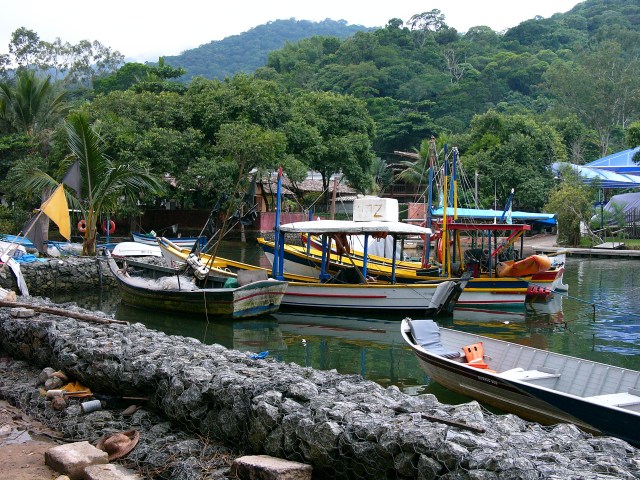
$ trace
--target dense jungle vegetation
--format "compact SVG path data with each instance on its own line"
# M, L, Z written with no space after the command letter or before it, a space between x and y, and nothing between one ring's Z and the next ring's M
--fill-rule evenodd
M361 25L348 25L344 20L338 21L327 19L320 22L313 22L306 20L287 19L271 21L266 24L257 26L241 34L227 37L183 52L179 55L165 57L167 64L184 68L185 74L180 81L190 81L193 77L200 76L210 79L222 79L240 73L246 73L250 74L267 63L269 52L283 48L288 43L293 43L314 36L334 37L344 39L359 31L372 30Z
M213 79L215 72L177 61L191 56L163 58L156 64L122 63L122 54L88 41L77 46L40 40L36 33L24 28L15 32L6 55L0 55L0 71L4 78L0 90L0 187L6 200L25 210L38 203L19 188L24 172L35 165L61 179L66 149L63 119L70 110L83 110L105 142L107 155L116 163L135 163L168 180L166 198L176 198L183 207L210 207L222 194L234 192L239 172L272 171L281 163L296 187L309 168L321 172L326 188L331 174L341 170L357 191L383 194L393 178L392 164L424 175L423 160L404 162L393 151L419 151L426 157L426 140L435 135L440 148L445 144L458 147L466 172L478 171L480 204L489 206L515 188L514 209L541 211L558 187L549 165L563 160L582 164L619 150L640 145L640 5L634 0L587 0L565 13L530 19L502 33L481 25L459 33L438 10L420 13L407 20L391 19L384 28L359 31L345 39L330 35L308 37L270 52L265 64L254 70L254 62L233 68L223 80ZM251 50L255 37L242 44L244 33L234 40L236 49ZM141 206L122 204L122 212L137 210ZM158 199L142 197L142 207ZM589 190L577 188L581 195L590 196Z

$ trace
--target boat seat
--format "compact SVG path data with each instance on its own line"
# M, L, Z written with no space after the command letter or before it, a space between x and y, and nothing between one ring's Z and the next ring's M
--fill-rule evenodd
M498 375L507 379L525 381L537 380L551 378L558 378L560 375L557 370L544 367L539 367L538 369L530 370L525 370L522 368L518 367L499 373Z
M461 351L446 350L440 341L440 331L438 325L432 320L414 320L407 318L411 333L416 343L431 353L450 359L457 359L461 357Z
M628 392L623 392L585 397L586 400L605 406L612 406L623 407L640 404L640 390L630 388Z

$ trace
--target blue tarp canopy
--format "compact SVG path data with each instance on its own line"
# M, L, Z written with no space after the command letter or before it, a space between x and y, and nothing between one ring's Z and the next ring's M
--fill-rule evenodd
M553 163L552 168L555 173L568 166L572 168L584 179L585 183L590 183L599 182L601 188L635 188L640 187L640 165L635 163L633 159L635 154L640 152L640 147L636 147L609 155L585 165L576 165L564 162Z
M503 214L503 210L483 209L457 208L457 217L462 218L493 221L495 218L499 221ZM556 222L556 214L524 212L512 211L510 215L513 221L530 222L543 222L554 226ZM432 217L443 217L443 208L433 209ZM450 206L447 210L447 217L452 217L454 214L454 209Z

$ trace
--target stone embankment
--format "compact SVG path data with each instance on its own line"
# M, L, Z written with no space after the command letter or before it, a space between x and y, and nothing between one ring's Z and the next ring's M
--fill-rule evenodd
M21 270L29 291L29 295L49 296L55 293L86 289L92 289L116 285L115 280L111 274L103 257L67 257L63 258L51 258L43 262L38 261L20 264ZM0 287L18 292L18 287L15 276L8 266L4 265L0 269Z
M26 360L31 366L57 368L97 392L149 398L145 407L127 419L104 410L82 415L80 405L71 405L61 412L55 411L33 383L19 388L4 378L0 381L0 394L22 405L39 405L45 419L54 421L71 440L95 440L109 431L137 428L141 433L140 443L124 460L141 468L163 462L174 465L159 478L205 478L201 461L207 457L203 442L216 453L225 452L220 445L232 446L227 455L242 453L265 454L313 465L314 478L349 479L417 478L472 479L530 478L579 479L631 479L640 477L640 452L626 443L610 437L593 437L569 425L546 427L524 421L512 415L492 415L474 402L456 406L440 404L433 395L409 396L394 387L385 388L356 376L345 376L332 371L319 371L269 359L253 359L249 354L214 345L204 345L194 339L168 335L148 329L139 324L95 324L42 314L28 319L14 319L7 308L0 308L0 350L6 355Z

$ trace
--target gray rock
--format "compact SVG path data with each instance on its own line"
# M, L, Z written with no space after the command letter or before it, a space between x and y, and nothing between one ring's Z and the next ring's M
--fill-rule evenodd
M107 409L82 416L78 400L71 399L66 411L58 412L39 396L34 380L42 371L35 369L30 383L17 388L10 371L0 366L0 393L20 404L28 406L71 439L87 438L93 440L110 432L135 428L143 433L138 445L126 458L140 467L143 475L153 476L162 471L162 478L196 478L204 472L217 472L224 479L225 463L206 453L212 445L230 445L240 450L298 460L313 465L319 477L354 480L360 478L420 478L467 479L528 478L532 471L540 478L640 478L640 457L638 450L619 440L591 436L568 424L544 428L511 415L492 415L475 402L454 406L441 404L432 395L408 396L395 387L385 388L354 375L347 376L278 362L272 359L251 360L246 353L228 350L219 345L204 345L195 340L154 332L141 325L95 325L41 314L38 319L15 319L0 308L0 347L4 354L59 368L97 393L101 391L150 398L143 408L128 417ZM485 428L484 434L424 418L424 415Z
M53 469L68 476L72 480L82 480L84 473L84 469L88 466L108 463L107 453L100 450L85 441L52 447L45 452L45 464L49 466Z

